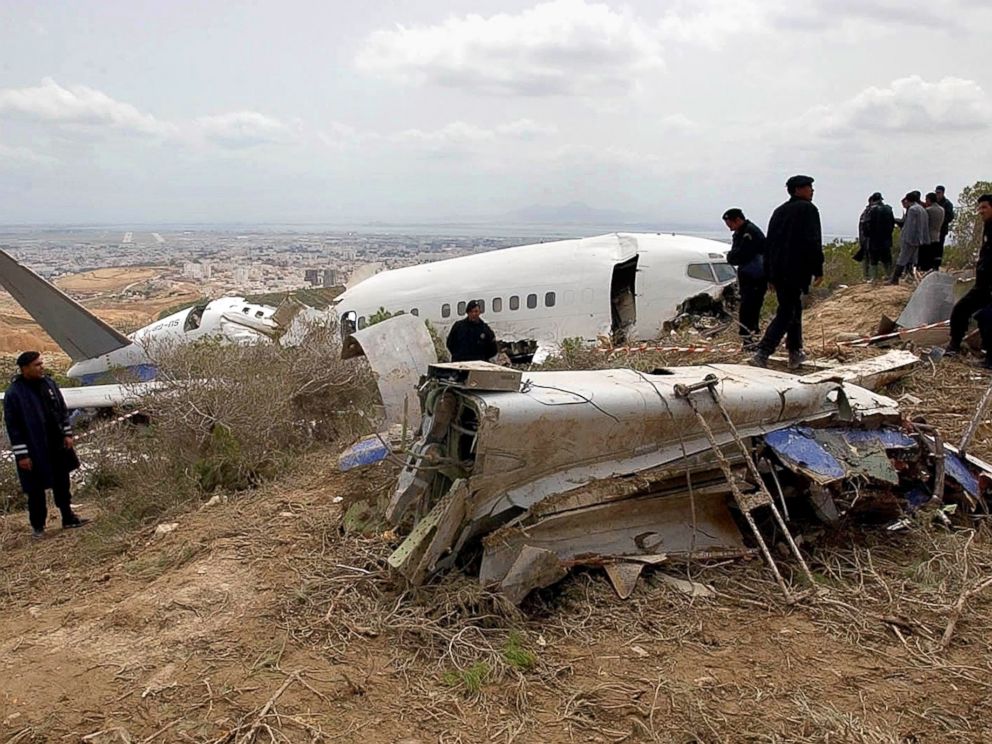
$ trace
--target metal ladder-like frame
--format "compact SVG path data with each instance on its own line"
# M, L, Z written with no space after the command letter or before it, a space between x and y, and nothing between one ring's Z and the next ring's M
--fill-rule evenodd
M677 383L674 388L676 397L685 400L692 409L710 444L737 503L753 534L787 601L793 603L812 593L816 586L814 579L767 487L747 446L741 439L736 427L716 389L719 381L716 375L709 374L701 382L687 385ZM810 590L795 592L790 589L774 560L770 550L759 530L753 516L753 511L760 507L769 507L790 548L810 585ZM703 390L708 390L741 453L746 464L758 487L758 492L744 494L737 479L712 430L693 398L693 394Z

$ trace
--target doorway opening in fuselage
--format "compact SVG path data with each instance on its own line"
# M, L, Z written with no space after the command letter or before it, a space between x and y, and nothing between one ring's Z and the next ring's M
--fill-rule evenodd
M636 305L635 284L638 256L630 259L614 266L612 276L610 293L611 301L611 334L612 342L616 345L620 345L632 340L630 337L636 323Z

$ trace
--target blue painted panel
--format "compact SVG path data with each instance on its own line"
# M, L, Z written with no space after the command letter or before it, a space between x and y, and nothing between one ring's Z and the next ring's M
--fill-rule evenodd
M820 482L827 482L845 477L846 471L839 461L815 440L810 429L803 427L791 427L766 434L765 441L784 463L807 470Z
M958 455L945 449L945 473L959 484L970 495L977 498L979 493L978 488L978 481Z
M381 461L389 455L389 449L377 436L374 435L361 439L339 455L339 467L341 471L347 471L351 469Z
M879 442L886 450L912 448L917 446L917 441L906 433L895 429L860 430L851 429L830 430L838 431L849 444L856 445Z

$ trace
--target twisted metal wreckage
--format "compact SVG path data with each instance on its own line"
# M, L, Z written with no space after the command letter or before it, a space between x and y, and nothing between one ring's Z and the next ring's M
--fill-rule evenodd
M987 508L983 493L992 482L992 466L943 443L937 430L903 419L896 401L874 391L909 372L920 361L913 353L901 351L803 376L732 364L662 368L649 374L627 369L589 371L523 372L486 363L430 364L419 388L421 421L385 515L396 526L413 524L408 536L389 558L389 564L417 585L453 567L478 567L480 581L518 603L532 590L554 584L576 566L603 566L620 596L629 597L643 568L672 559L732 557L761 553L789 600L797 596L776 565L767 541L773 534L792 552L799 571L812 581L802 555L789 531L790 511L812 511L825 522L865 511L886 519L894 530L917 509L956 504L964 514ZM396 376L378 375L381 381L399 384Z

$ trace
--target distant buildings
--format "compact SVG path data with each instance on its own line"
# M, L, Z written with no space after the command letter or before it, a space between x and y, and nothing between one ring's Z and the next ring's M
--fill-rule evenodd
M210 279L212 275L211 265L206 262L183 262L183 276L188 279L199 280L203 280Z
M338 286L340 275L338 270L333 268L326 268L322 270L317 268L306 268L304 274L304 281L312 287L318 287L320 286L327 287Z

